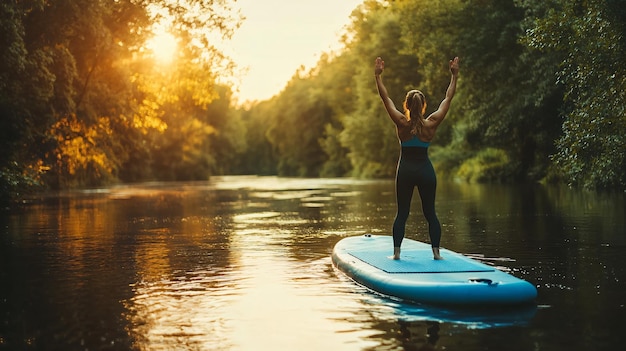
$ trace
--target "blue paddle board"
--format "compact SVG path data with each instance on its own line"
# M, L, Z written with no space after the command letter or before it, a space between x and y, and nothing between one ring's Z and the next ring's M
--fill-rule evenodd
M358 283L380 294L418 303L472 306L493 306L516 305L533 302L537 295L536 287L528 282L490 266L449 250L441 248L440 252L444 260L433 260L431 245L405 238L402 244L401 260L394 260L390 258L393 248L392 236L367 235L348 237L339 241L333 249L332 262L341 271Z

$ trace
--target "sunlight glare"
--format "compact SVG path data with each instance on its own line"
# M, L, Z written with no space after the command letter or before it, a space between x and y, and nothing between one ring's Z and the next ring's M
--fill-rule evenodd
M147 48L152 51L154 57L159 63L163 64L167 64L171 63L174 59L178 44L176 38L170 33L164 30L156 30L154 36L149 40L147 44Z

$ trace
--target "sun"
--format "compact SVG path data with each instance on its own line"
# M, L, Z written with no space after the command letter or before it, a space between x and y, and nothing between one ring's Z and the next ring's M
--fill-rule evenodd
M154 35L147 43L146 47L151 50L154 57L159 63L164 64L169 64L174 60L177 49L178 43L175 36L165 30L157 30Z

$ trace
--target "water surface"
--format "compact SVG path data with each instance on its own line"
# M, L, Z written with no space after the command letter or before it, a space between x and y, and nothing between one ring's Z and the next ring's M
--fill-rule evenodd
M557 187L439 183L437 209L443 228L442 246L468 255L529 281L538 287L537 306L520 310L463 311L405 303L379 296L353 283L334 269L329 258L333 245L343 237L367 233L389 234L395 210L392 181L359 181L347 179L296 179L269 177L222 177L207 182L139 184L46 196L2 215L0 242L0 349L13 350L330 350L611 350L623 348L625 339L622 326L626 316L626 269L623 253L626 246L625 194L597 194ZM407 237L427 241L427 230L416 198L407 229Z

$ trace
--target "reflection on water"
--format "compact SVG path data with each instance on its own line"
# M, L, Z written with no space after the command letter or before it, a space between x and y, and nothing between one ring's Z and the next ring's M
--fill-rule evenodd
M438 210L443 227L443 245L532 282L539 287L538 308L479 311L406 304L377 295L357 285L333 268L329 256L334 244L343 237L370 232L388 234L395 211L392 181L358 181L347 179L289 179L273 177L223 177L208 182L143 184L60 194L33 201L18 212L4 213L0 249L0 349L15 350L41 349L232 350L392 350L401 349L528 350L613 349L623 345L619 328L625 315L626 270L621 259L626 242L624 194L599 194L539 186L512 187L443 183L439 185ZM415 201L406 234L416 240L427 240L426 225L419 215L420 203Z

